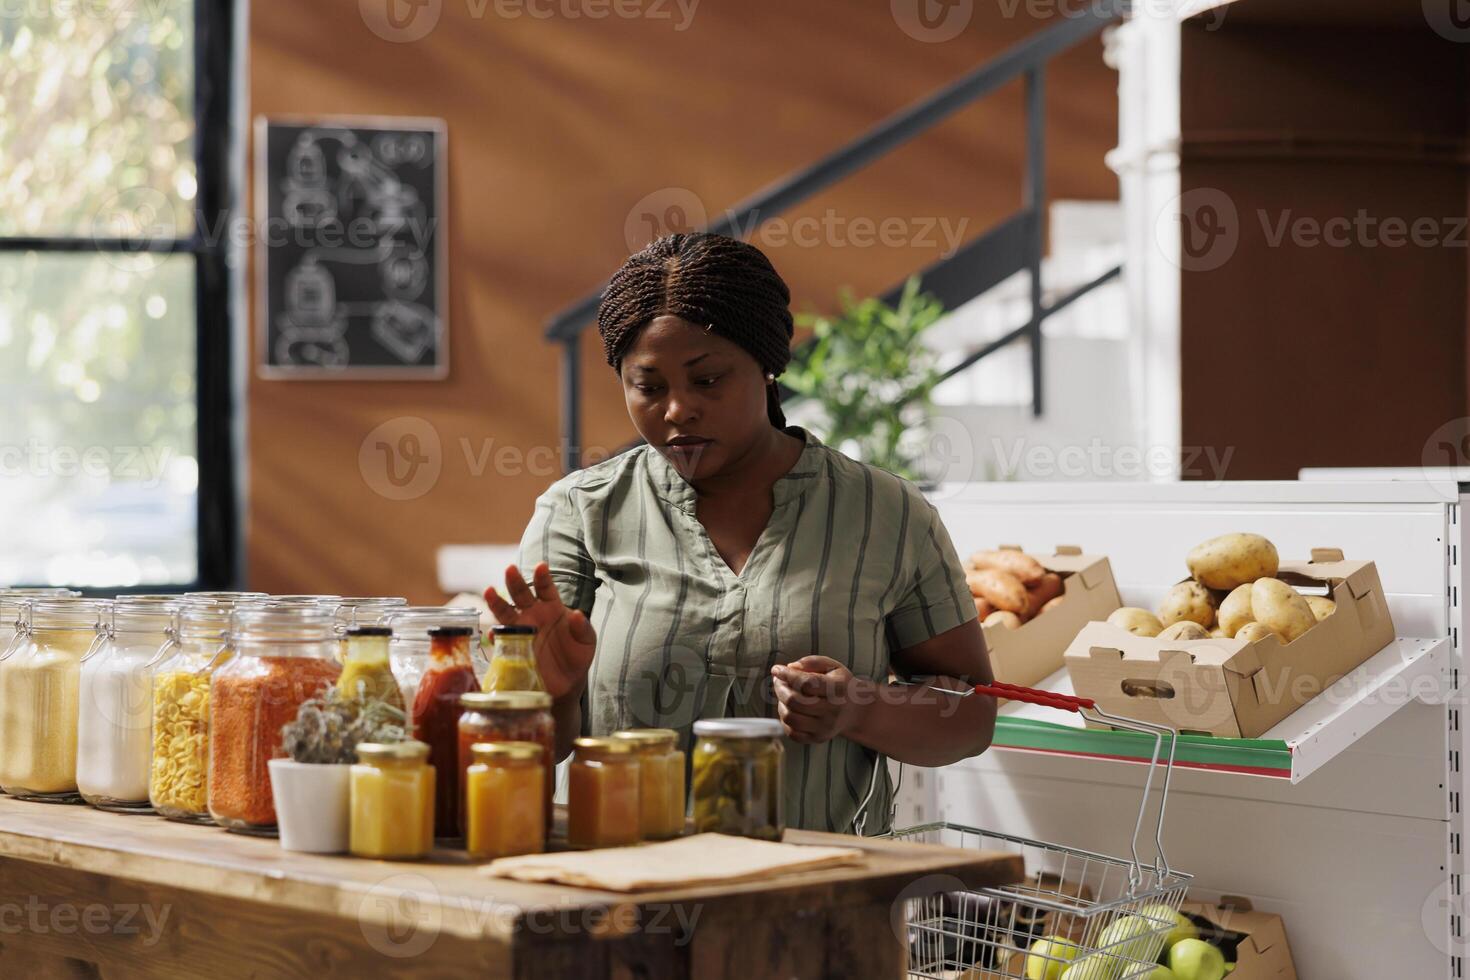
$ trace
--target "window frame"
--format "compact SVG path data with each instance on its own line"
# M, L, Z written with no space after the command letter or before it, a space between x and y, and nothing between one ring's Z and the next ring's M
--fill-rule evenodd
M198 215L210 216L212 227L231 229L239 206L241 155L235 104L240 83L237 39L244 36L244 4L237 8L231 0L193 0L193 153L197 184L193 228L188 238L110 238L63 236L0 236L0 252L81 253L113 252L193 255L195 262L195 368L197 489L196 500L196 578L190 583L140 583L134 586L74 587L88 595L178 592L237 588L244 576L240 516L243 438L239 424L244 387L237 344L243 261L231 269L231 233L205 238ZM8 583L14 585L50 585L59 583Z

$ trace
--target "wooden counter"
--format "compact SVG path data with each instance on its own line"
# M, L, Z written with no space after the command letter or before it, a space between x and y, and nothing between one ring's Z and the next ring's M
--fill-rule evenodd
M0 798L0 977L216 980L240 977L516 977L898 977L903 970L899 897L1021 880L1020 856L794 831L787 841L858 846L868 852L864 864L752 882L629 895L487 878L460 853L439 850L431 862L401 863L287 853L274 841L132 815Z

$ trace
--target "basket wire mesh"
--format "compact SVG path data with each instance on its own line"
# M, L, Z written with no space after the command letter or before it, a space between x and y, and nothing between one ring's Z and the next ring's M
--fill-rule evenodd
M921 896L908 901L909 976L944 980L1131 980L1146 977L1155 967L1193 876L1169 868L1161 841L1176 733L1169 728L1107 714L1090 700L997 684L975 688L980 693L1078 712L1115 726L1152 735L1155 742L1131 843L1131 856L1124 858L952 823L933 823L893 832L894 839L1020 854L1030 875L1022 883ZM1154 777L1162 772L1154 862L1148 866L1140 859L1138 841L1149 807Z

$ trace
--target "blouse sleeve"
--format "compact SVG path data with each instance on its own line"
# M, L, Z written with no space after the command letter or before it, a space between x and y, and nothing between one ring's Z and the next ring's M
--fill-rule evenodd
M594 564L587 550L579 511L575 504L576 488L570 478L559 481L538 497L532 518L524 533L519 552L521 570L528 579L533 568L543 560L549 564L552 577L566 606L590 615L593 607L597 583Z
M976 610L965 579L964 571L949 534L933 505L915 491L915 524L908 539L909 572L906 588L887 618L887 635L893 652L909 648L976 618Z

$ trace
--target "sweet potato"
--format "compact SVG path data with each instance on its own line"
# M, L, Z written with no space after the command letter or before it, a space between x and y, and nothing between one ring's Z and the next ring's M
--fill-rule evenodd
M1029 620L1039 614L1049 601L1061 595L1063 586L1061 578L1057 573L1047 572L1033 585L1027 587L1027 606L1022 618Z
M974 604L978 618L983 622L995 609L993 605L987 600L982 597L976 596L973 597Z
M983 626L994 626L998 625L1008 629L1018 629L1022 624L1019 616L1012 612L1003 610L999 610L990 614L983 622Z
M1003 571L1015 577L1024 585L1029 587L1040 581L1047 573L1045 568L1032 557L1021 552L1012 550L977 551L970 558L970 566L975 569L991 569Z
M967 573L966 578L972 595L985 598L997 609L1011 612L1018 615L1027 609L1026 590L1023 584L1014 575L997 569L987 568L974 570Z

